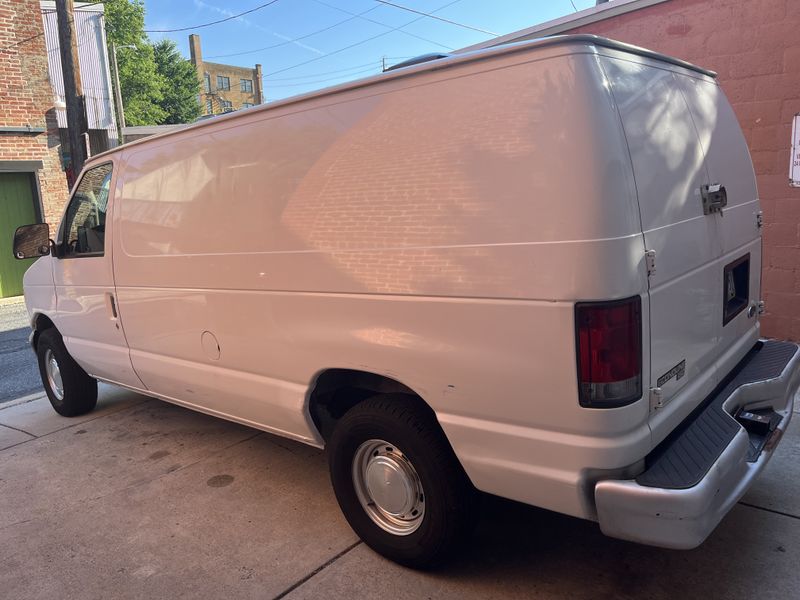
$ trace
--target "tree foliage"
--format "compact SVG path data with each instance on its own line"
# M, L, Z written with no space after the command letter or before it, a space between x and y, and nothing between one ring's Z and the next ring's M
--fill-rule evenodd
M182 59L173 42L166 40L152 45L144 30L145 9L143 0L105 0L106 30L109 52L116 46L120 85L124 108L126 125L155 125L165 123L181 123L193 121L201 113L196 98L199 88L199 83L190 63Z
M200 91L200 83L193 65L181 56L174 41L165 39L153 44L156 69L163 79L164 85L162 89L163 99L158 103L167 116L162 122L168 124L190 123L196 120L202 113L197 98Z
M115 44L119 71L120 86L127 125L149 125L162 123L166 115L158 103L163 99L162 89L164 85L156 69L153 49L144 31L144 4L142 0L109 0L105 3L106 29L109 51L113 53Z

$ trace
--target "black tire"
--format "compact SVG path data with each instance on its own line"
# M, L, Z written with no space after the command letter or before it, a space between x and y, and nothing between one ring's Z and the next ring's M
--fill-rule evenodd
M97 402L97 381L86 373L74 360L68 352L58 331L52 328L44 331L39 335L36 348L39 368L43 386L52 406L57 413L66 417L73 417L85 414L93 410ZM46 364L48 353L52 353L59 367L63 390L63 394L58 394L51 384L48 376Z
M380 395L363 401L347 412L337 424L328 446L330 474L337 500L349 524L361 539L375 551L400 564L414 568L429 568L439 564L449 557L471 531L474 521L476 493L453 452L430 409L415 397L399 395ZM377 438L395 446L414 468L421 484L424 497L424 512L417 529L408 534L398 535L385 530L374 522L359 500L353 473L353 466L360 445Z

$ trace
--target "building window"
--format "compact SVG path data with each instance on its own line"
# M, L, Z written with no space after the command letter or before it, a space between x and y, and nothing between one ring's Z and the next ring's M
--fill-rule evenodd
M242 108L250 108L256 105L252 104L254 103L245 102L242 103Z
M211 91L211 79L209 74L205 72L204 77L204 89L205 93L210 93Z
M220 104L223 112L230 112L233 110L233 106L231 101L224 100L220 100Z
M252 80L248 79L240 79L241 92L245 92L252 93L253 89L253 84Z
M217 75L217 90L230 90L230 78L225 76Z
M210 98L206 100L206 114L213 114L213 102Z

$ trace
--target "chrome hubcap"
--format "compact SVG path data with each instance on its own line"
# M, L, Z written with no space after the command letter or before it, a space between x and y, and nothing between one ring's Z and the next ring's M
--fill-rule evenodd
M54 395L59 400L63 400L64 397L63 384L59 365L51 349L47 349L45 356L45 368L49 387Z
M361 444L354 455L352 470L352 476L357 496L364 510L375 523L384 530L395 535L409 535L418 529L422 522L425 510L424 493L418 474L406 456L392 444L382 440L372 439Z

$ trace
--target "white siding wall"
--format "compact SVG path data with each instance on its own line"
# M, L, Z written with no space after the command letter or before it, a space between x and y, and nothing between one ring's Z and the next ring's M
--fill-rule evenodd
M111 147L116 145L118 139L113 100L113 95L104 24L104 8L102 4L87 6L76 3L75 17L78 53L83 91L86 101L88 124L89 128L107 130ZM57 103L63 103L65 99L60 55L55 1L42 0L40 4L42 12L48 57L49 74L54 95ZM56 107L59 128L66 128L67 122L65 109Z

